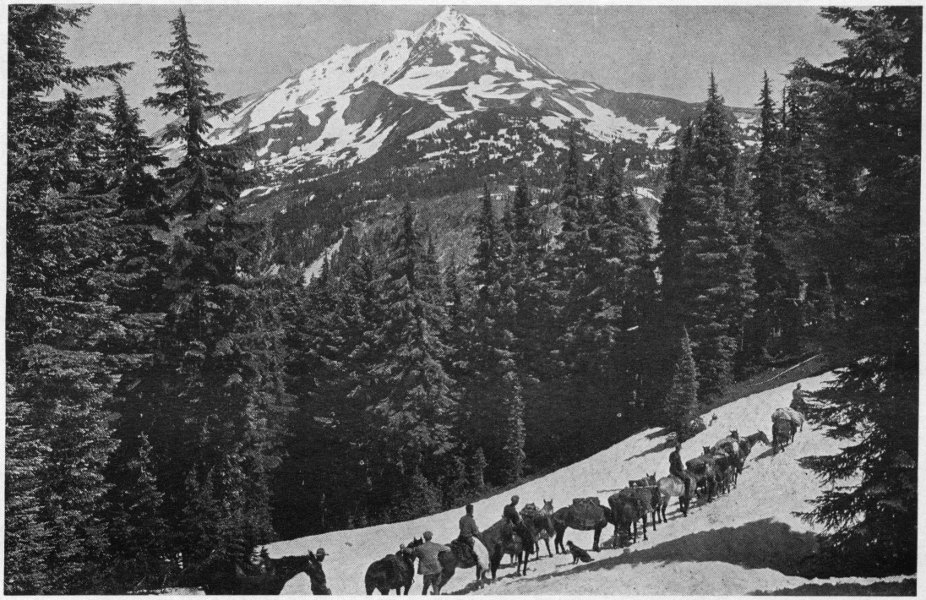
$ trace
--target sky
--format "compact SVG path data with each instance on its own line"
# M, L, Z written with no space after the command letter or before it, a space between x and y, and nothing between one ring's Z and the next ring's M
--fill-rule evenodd
M452 5L544 63L561 76L595 82L616 91L647 93L690 101L704 100L710 70L714 71L722 95L731 106L752 106L757 102L763 71L768 71L774 90L780 90L784 74L799 56L817 64L834 59L841 53L836 41L850 36L844 29L820 17L817 8L798 6L597 6ZM192 39L200 45L214 71L208 77L212 89L233 98L265 89L325 59L344 44L360 44L383 38L395 29L414 30L440 12L442 5L211 5L183 5ZM166 50L170 42L170 20L176 16L179 5L159 4L98 4L79 29L69 29L68 55L75 64L101 64L125 60L136 64L123 83L131 103L140 106L143 98L153 95L160 63L151 55L153 50ZM155 130L170 119L151 109L141 108L148 130ZM108 94L108 86L91 91Z

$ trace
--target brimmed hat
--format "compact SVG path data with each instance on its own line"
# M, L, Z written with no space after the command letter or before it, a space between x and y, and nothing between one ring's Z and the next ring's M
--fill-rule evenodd
M318 548L316 552L315 553L316 557L322 556L326 556L326 552L324 548Z
M519 497L518 495L514 495L511 497L511 501L514 502L515 502L519 501Z

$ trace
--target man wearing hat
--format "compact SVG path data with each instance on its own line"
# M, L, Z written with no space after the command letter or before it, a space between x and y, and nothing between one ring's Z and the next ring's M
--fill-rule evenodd
M519 495L514 495L511 499L511 503L504 508L502 518L511 523L513 529L519 536L522 540L522 544L524 549L528 554L533 552L533 537L531 533L524 523L517 509L517 505L519 501Z
M320 547L314 554L310 553L310 558L313 558L318 563L319 571L318 577L311 577L311 589L314 595L331 595L332 593L326 584L326 578L321 564L324 560L326 553L324 549Z
M690 480L685 471L682 459L680 453L682 446L680 442L676 442L675 449L669 456L670 467L669 470L670 474L682 480L685 487L685 496L690 498Z
M415 548L415 555L419 560L418 573L423 576L423 584L422 595L426 595L429 588L433 585L435 590L438 590L438 585L442 572L442 567L439 561L439 554L443 551L452 551L449 547L432 542L433 535L431 531L426 531L423 533L424 543Z

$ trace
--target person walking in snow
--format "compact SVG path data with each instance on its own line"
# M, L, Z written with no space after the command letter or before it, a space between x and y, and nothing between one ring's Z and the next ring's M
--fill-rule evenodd
M431 541L433 535L431 531L426 531L423 533L424 543L415 548L415 555L419 560L418 573L422 575L423 579L423 584L422 595L427 595L429 588L433 585L434 589L437 590L442 571L442 567L439 561L439 554L444 551L451 551L450 547L435 543Z
M674 451L670 454L669 459L670 466L669 471L670 474L682 480L685 487L685 496L690 498L690 479L687 475L684 466L680 453L681 449L681 443L677 442L676 443Z

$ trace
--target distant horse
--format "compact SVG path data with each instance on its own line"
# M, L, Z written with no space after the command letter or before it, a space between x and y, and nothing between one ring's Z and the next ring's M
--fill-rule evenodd
M697 482L691 474L684 475L689 479L689 495L685 495L685 483L681 478L671 475L661 478L657 481L657 485L660 495L660 513L663 522L667 522L666 511L671 497L679 497L679 507L683 515L687 517L688 511L690 506L691 494L695 493L697 486Z
M646 528L646 509L633 494L623 494L619 492L608 497L608 501L614 526L614 537L616 546L623 546L623 539L630 538L632 525L632 537L635 544L637 537L637 521L643 518L643 539L647 541Z
M699 456L686 462L686 468L688 473L692 476L698 487L703 487L706 495L707 502L711 502L716 489L717 479L716 465L709 457Z
M704 456L708 456L714 461L717 471L720 490L723 493L728 493L736 484L736 477L740 468L739 451L738 443L734 442L732 443L722 443L721 445L712 447L703 447Z
M404 587L404 594L408 596L414 577L414 548L422 543L422 539L418 538L409 543L409 547L401 546L399 551L374 562L368 567L365 578L366 595L372 595L374 590L378 590L383 595L388 595L391 590L395 590L397 595L401 595Z
M539 543L540 539L544 541L548 552L549 558L553 556L549 544L550 538L555 536L556 531L552 516L554 512L552 500L544 500L543 509L537 509L533 503L529 503L522 510L520 514L523 520L529 522L532 529L537 533L534 541L535 545L536 555L538 559L540 550Z
M634 490L636 493L649 509L652 514L653 530L656 531L656 525L661 519L661 512L660 508L662 503L661 495L658 489L655 473L651 474L647 474L644 478L629 481L629 488Z
M591 519L584 518L578 514L579 509L574 504L556 510L552 515L555 531L555 548L558 554L568 552L563 544L563 538L565 531L569 528L584 531L594 531L593 551L600 551L599 544L601 532L608 524L609 509L599 504L591 512L595 513Z
M782 419L773 420L772 433L772 442L773 454L777 454L779 450L783 451L785 446L793 440L797 425L791 421Z
M766 434L762 431L756 431L758 432L742 438L740 446L740 457L742 462L745 463L746 458L748 457L752 449L757 443L761 442L768 446L772 446Z
M514 529L507 519L502 519L481 533L482 540L489 552L490 567L493 579L496 577L497 570L504 555L509 554L517 557L517 564L516 575L526 574L528 554L524 547L529 547ZM525 523L529 532L533 536L530 523Z

